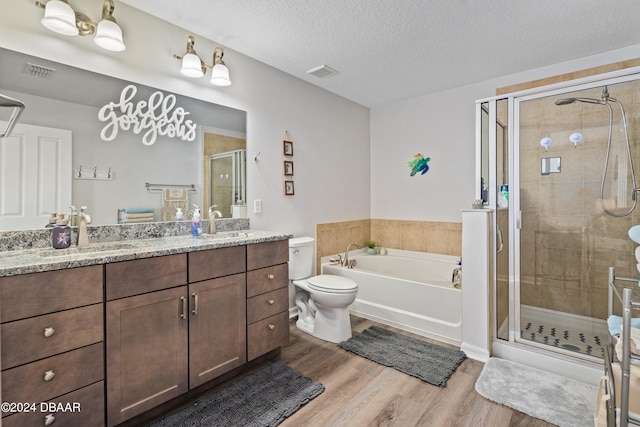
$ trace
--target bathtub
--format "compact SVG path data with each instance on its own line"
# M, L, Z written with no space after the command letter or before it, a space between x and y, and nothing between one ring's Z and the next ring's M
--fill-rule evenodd
M356 266L352 269L328 262L331 257L323 257L321 269L323 274L332 274L347 277L355 281L359 287L357 297L349 309L352 314L424 336L460 346L462 334L462 311L461 290L452 287L451 283L453 270L457 265L458 257L435 254L389 249L387 255L369 255L362 251L350 252L349 260L356 260Z

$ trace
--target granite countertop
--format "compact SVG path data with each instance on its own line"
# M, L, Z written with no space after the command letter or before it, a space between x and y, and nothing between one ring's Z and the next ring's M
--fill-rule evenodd
M67 249L40 248L0 252L0 277L100 264L196 251L290 239L291 234L248 229L236 231L226 231L211 235L207 234L196 236L187 235L138 239L133 239L105 242L91 242L88 247L80 248L73 246Z

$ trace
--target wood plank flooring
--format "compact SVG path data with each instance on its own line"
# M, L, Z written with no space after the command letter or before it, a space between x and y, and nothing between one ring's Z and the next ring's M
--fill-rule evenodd
M553 425L485 399L474 390L475 383L485 364L467 358L448 380L446 387L440 388L371 361L339 348L334 344L317 339L298 330L293 319L290 323L290 342L282 351L279 358L304 375L324 385L326 390L283 422L282 427L314 426L349 427L368 426L427 426L431 427L470 426L505 427L510 426L545 427ZM357 333L372 325L376 325L445 346L454 347L364 319L352 316L352 327Z

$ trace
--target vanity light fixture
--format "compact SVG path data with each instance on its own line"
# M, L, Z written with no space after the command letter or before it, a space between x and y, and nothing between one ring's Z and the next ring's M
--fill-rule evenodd
M41 22L45 27L57 33L72 36L94 36L93 40L95 44L105 49L112 51L124 51L126 47L123 41L122 30L117 23L113 16L114 6L114 0L104 0L103 4L101 20L97 23L93 22L87 15L79 12L75 12L66 0L49 0L46 4L39 1L35 2L36 6L44 8L45 12Z
M224 50L220 47L215 47L213 54L213 65L209 65L204 63L197 54L194 48L195 40L193 36L189 36L187 42L187 46L186 53L182 56L173 54L173 57L182 61L182 65L180 71L183 75L193 78L200 78L204 76L207 68L212 68L212 74L210 83L217 86L227 86L231 85L228 69L223 60Z

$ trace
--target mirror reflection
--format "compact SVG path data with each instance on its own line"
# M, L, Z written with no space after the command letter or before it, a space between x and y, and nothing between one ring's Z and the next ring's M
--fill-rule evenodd
M31 229L47 226L52 212L71 214L71 206L86 206L94 225L123 223L123 211L127 222L167 221L176 219L177 206L181 209L187 221L194 204L199 205L206 220L210 205L225 218L246 216L246 179L245 170L246 136L246 112L163 91L5 49L0 49L0 94L20 101L26 105L11 135L0 139L0 230ZM136 86L135 96L130 103L132 109L142 106L153 116L152 106L154 100L162 99L164 103L158 109L189 113L182 118L196 123L195 140L171 137L170 132L158 132L152 144L144 144L144 131L137 133L121 121L117 136L108 142L100 138L106 123L99 120L99 109L112 102L118 105L123 89L130 85ZM0 127L11 119L9 108L0 108Z

